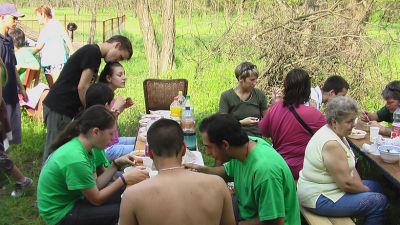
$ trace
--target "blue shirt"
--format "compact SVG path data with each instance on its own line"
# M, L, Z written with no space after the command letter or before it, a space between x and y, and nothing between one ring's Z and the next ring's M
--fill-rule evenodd
M13 42L10 36L8 36L4 37L4 36L0 34L0 55L6 67L8 74L8 80L6 84L4 85L3 90L3 98L7 105L8 104L14 106L19 102L16 75L16 69L17 61L15 55Z

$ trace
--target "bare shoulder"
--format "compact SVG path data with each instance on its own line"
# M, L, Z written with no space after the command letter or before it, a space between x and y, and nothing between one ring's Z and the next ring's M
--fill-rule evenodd
M201 173L195 172L190 172L193 173L191 176L196 177L197 181L199 182L208 184L213 185L218 185L221 187L226 187L226 184L224 180L220 177L216 175L213 175Z
M338 141L334 140L329 140L331 141L326 142L323 147L324 150L333 151L339 149L343 148L342 147Z
M131 199L139 199L142 194L145 193L149 190L149 187L153 186L153 182L149 179L133 185L127 187L123 195L128 197Z

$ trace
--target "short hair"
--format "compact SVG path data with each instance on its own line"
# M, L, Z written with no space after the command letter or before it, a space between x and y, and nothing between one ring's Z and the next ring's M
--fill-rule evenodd
M328 102L326 110L326 116L328 125L329 124L331 124L333 120L336 120L337 122L341 122L352 113L358 113L358 107L357 102L350 97L348 96L337 96Z
M99 76L98 82L104 83L108 83L107 79L107 75L111 76L113 73L115 67L124 67L118 62L108 62L104 67Z
M15 28L15 29L10 30L9 35L12 39L15 46L19 48L26 46L25 36L24 32L20 29L19 28Z
M182 147L184 144L183 131L179 124L175 121L168 119L160 119L153 123L150 127L147 133L147 140L149 147L156 156L163 157L168 157L177 156L181 151Z
M249 141L248 135L246 133L239 122L229 114L220 114L218 113L206 118L202 120L199 128L201 133L207 133L208 138L210 142L215 144L221 146L223 140L227 141L230 145L238 147L243 145Z
M236 78L239 82L240 79L247 79L245 78L252 76L256 76L258 79L259 73L257 69L257 66L249 62L241 62L235 69L235 74Z
M392 81L386 85L386 86L382 92L382 97L386 100L392 99L399 100L400 102L400 81L396 80L397 81Z
M121 35L114 35L105 42L110 43L119 42L121 44L120 49L128 51L129 54L128 59L130 59L132 57L133 53L132 45L130 40L126 37Z
M88 89L85 96L86 108L88 108L95 105L103 105L103 106L107 103L111 103L114 98L114 91L107 85L103 83L96 83L92 85L88 88Z
M53 13L52 9L50 5L43 5L39 7L35 10L35 11L40 14L46 17L47 18L52 19L53 17Z
M295 104L295 106L297 106L304 103L309 101L311 90L311 80L308 74L305 70L299 68L295 68L288 72L287 76L285 77L284 84L284 96L283 100L285 105L290 105Z
M321 89L325 92L329 92L329 91L333 90L335 94L337 94L345 89L349 90L349 85L347 81L342 77L339 75L333 75L329 77L328 77L324 83L324 84Z

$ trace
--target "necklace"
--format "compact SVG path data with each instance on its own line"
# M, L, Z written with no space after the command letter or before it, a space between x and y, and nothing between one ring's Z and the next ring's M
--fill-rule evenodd
M160 168L159 172L164 171L173 170L178 169L182 169L185 167L181 166L175 166L177 167L172 167L161 169Z

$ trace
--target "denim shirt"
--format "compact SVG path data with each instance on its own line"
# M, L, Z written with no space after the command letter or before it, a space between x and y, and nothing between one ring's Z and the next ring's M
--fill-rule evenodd
M11 105L14 106L19 102L16 75L16 67L17 63L14 50L14 45L12 40L10 36L6 36L6 37L0 34L0 55L6 67L8 74L8 80L6 84L4 85L3 90L3 98L6 103Z

